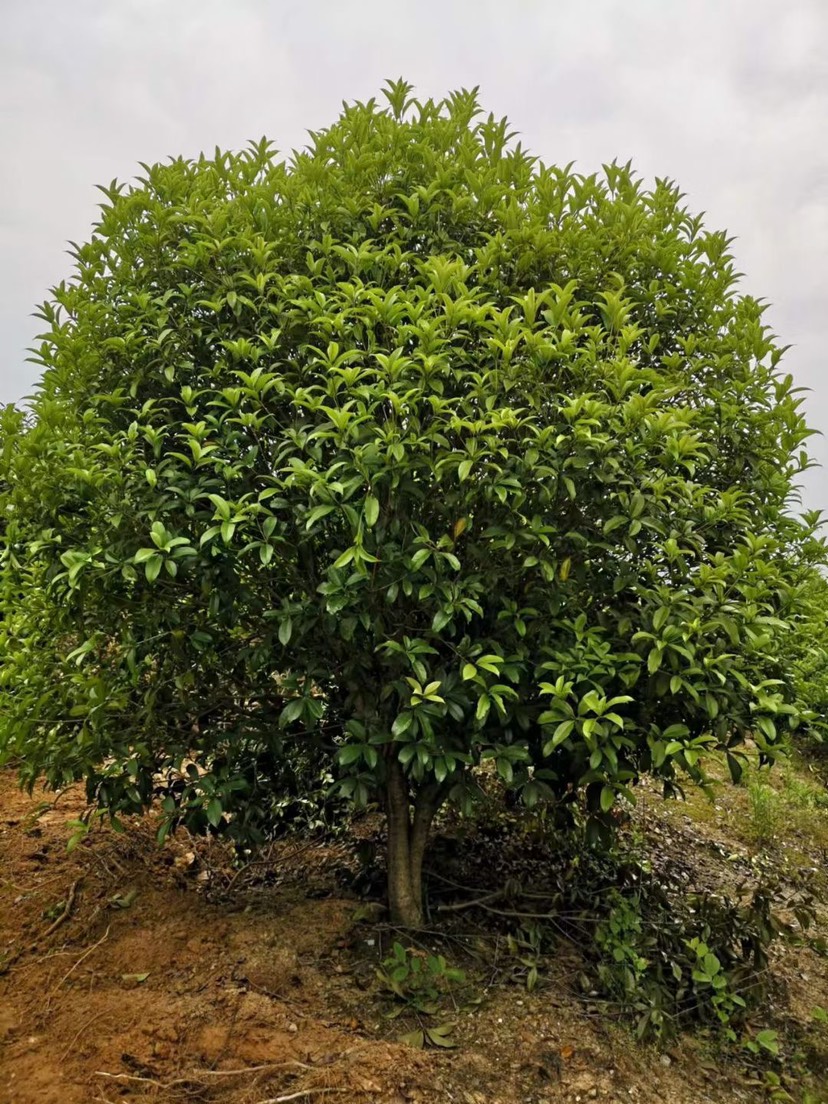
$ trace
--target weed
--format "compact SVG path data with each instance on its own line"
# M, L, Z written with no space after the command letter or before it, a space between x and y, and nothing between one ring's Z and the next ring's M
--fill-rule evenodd
M753 778L748 782L749 812L749 834L756 844L766 844L771 842L777 833L779 821L779 811L780 799L776 792L771 786L757 778Z
M467 983L464 970L449 966L443 955L429 954L414 948L406 948L396 941L391 953L376 971L380 985L394 996L396 1004L388 1014L389 1018L395 1018L406 1012L415 1014L418 1025L414 1030L401 1037L401 1041L420 1047L428 1043L440 1047L453 1047L455 1043L452 1038L453 1023L432 1024L423 1018L435 1016L441 1011L446 998L451 997L456 988Z
M769 1055L774 1058L778 1057L780 1053L780 1045L778 1039L778 1033L774 1030L766 1029L760 1031L753 1036L746 1037L743 1042L744 1048L749 1052L755 1055L760 1055L764 1054Z
M737 901L715 894L688 894L677 884L665 885L635 850L614 850L611 856L582 853L577 864L577 876L562 881L553 926L542 920L522 924L508 939L513 974L532 990L538 983L548 948L561 933L580 943L592 966L594 987L636 1023L636 1033L641 1037L666 1038L693 1022L715 1026L730 1043L737 1043L749 1010L756 1007L767 988L769 947L777 938L801 939L813 919L816 896L811 879L805 876L793 887L758 869L759 880L751 897ZM759 1033L757 1045L762 1050L769 1035ZM595 918L594 926L581 923L583 917ZM573 917L568 929L566 917Z
M825 787L805 779L796 773L789 764L784 776L784 788L782 792L782 798L786 804L796 809L811 811L815 809L828 810L828 792Z

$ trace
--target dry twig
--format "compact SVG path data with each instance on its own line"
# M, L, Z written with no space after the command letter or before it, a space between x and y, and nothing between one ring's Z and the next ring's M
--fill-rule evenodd
M94 1076L101 1077L114 1080L147 1083L163 1088L186 1081L188 1079L177 1079L166 1083L155 1079L134 1075L122 1073L115 1074L105 1071L95 1071Z
M81 964L107 939L111 928L108 926L102 938L84 952L67 972L53 988L47 996L46 1003L47 1008L52 997L61 987Z
M341 1088L319 1088L298 1091L294 1093L268 1098L258 1103L261 1104L285 1104L285 1102L296 1100L305 1097L316 1095L335 1093L344 1093L352 1090Z
M0 976L10 971L12 967L23 957L34 952L44 940L50 936L67 920L74 905L76 894L82 879L77 879L70 887L63 910L44 933L27 946L20 949L0 964Z
M54 933L69 917L74 905L77 890L80 883L80 879L76 879L72 884L68 892L64 907L60 914L43 934L42 939L46 939Z
M504 896L505 891L500 889L471 900L438 905L436 909L438 913L453 911L457 911L481 905L491 901L496 900Z
M115 1073L100 1070L95 1072L94 1076L116 1081L144 1083L163 1089L169 1089L181 1085L199 1085L206 1086L207 1082L202 1079L212 1077L234 1077L282 1070L288 1067L294 1067L307 1071L314 1068L295 1059L285 1062L264 1064L228 1070L212 1070L200 1069L191 1071L182 1076L166 1081L135 1074Z
M62 1054L59 1060L61 1063L69 1056L80 1036L86 1032L92 1024L107 1014L109 1010L105 1009L83 1023L82 1027L78 1031L73 1037L71 1041Z
M311 1070L313 1067L297 1060L291 1060L284 1062L259 1065L255 1066L243 1067L231 1070L201 1070L193 1073L193 1077L200 1076L223 1077L240 1075L282 1069L286 1067L296 1067L305 1070Z

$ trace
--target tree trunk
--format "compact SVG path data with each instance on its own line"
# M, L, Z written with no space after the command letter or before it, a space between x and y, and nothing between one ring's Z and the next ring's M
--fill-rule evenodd
M392 922L403 927L418 928L423 926L422 866L431 824L443 797L439 786L435 784L423 786L415 795L413 820L411 814L408 782L397 757L393 753L387 762L386 803L388 845L387 854L389 908Z

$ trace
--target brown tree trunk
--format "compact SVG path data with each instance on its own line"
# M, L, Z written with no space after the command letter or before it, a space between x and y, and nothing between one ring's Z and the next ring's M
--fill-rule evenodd
M422 867L431 824L444 795L437 784L426 785L415 795L412 820L408 783L398 759L393 755L387 760L386 805L388 844L387 854L389 907L392 922L403 927L418 928L423 926Z
M430 830L436 813L445 796L438 784L435 783L424 787L416 794L410 840L410 859L412 892L416 900L423 902L422 872L425 853L427 847Z

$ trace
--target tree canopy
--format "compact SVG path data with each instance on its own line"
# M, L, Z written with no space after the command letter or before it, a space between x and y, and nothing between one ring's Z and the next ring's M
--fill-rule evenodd
M137 182L109 185L91 240L75 249L76 270L39 311L46 328L34 355L45 371L27 416L6 412L0 456L3 536L0 745L29 782L86 779L90 798L115 815L160 802L166 831L178 822L255 841L267 828L262 799L286 762L309 748L335 769L340 794L361 803L380 799L388 816L390 903L395 919L414 925L421 919L421 860L432 819L443 800L468 804L483 763L526 802L583 801L593 838L601 838L614 804L648 771L672 789L685 776L702 781L704 751L724 747L735 778L748 735L768 757L803 716L791 673L776 647L809 564L820 555L812 517L795 517L795 480L808 462L799 399L758 300L739 293L728 236L707 230L667 179L646 187L628 165L610 164L594 176L543 163L516 144L505 120L481 116L475 91L422 103L399 81L388 85L384 103L355 104L286 161L264 139L241 151L144 167Z

